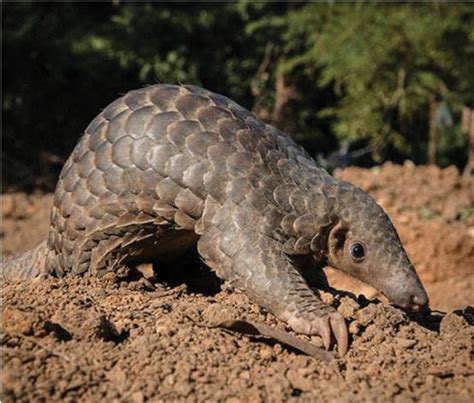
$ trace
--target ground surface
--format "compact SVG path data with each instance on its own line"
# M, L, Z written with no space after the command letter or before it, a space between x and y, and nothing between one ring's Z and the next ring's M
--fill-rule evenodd
M397 309L361 298L324 294L324 298L338 308L347 319L352 339L351 349L345 357L324 363L271 340L228 333L211 326L227 319L246 319L284 328L283 324L247 300L245 296L227 287L206 286L212 278L204 269L195 269L183 278L165 278L152 289L142 281L128 281L116 276L98 280L93 278L51 279L22 283L6 283L3 287L2 357L3 361L3 401L101 401L129 401L134 402L167 400L206 401L318 400L325 401L450 401L469 402L474 399L474 309L468 305L474 305L474 184L461 179L454 168L442 170L432 167L386 166L370 170L349 168L338 175L367 189L390 214L430 296L432 307L440 311L423 317L408 317ZM3 255L28 249L42 239L47 232L50 195L9 194L2 197L3 213L2 231ZM333 285L372 297L377 296L375 291L330 272ZM319 337L310 340L319 346Z

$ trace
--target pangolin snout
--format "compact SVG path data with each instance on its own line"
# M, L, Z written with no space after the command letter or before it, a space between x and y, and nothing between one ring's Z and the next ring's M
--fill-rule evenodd
M392 273L394 274L390 281L384 282L380 290L389 300L392 304L408 312L425 312L429 310L429 299L425 290L413 266L409 266L409 270L394 270Z
M399 300L394 303L404 310L410 312L425 312L429 310L429 299L422 285L412 292L405 293L405 298Z
M428 296L427 296L425 291L423 289L423 293L418 295L413 295L412 298L412 304L415 308L425 310L429 305L429 301Z

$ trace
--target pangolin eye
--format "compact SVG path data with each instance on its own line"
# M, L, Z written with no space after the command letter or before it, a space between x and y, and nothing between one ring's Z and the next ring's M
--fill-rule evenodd
M355 260L359 260L363 259L365 255L365 251L363 245L362 245L359 243L355 243L351 245L350 250L351 255Z

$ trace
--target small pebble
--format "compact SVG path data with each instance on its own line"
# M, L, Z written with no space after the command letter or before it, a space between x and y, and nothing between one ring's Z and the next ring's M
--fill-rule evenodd
M401 338L397 338L397 344L403 348L410 348L416 345L417 344L417 340L413 340Z
M264 346L260 349L259 354L260 354L260 358L264 360L268 360L272 358L274 351L268 346Z

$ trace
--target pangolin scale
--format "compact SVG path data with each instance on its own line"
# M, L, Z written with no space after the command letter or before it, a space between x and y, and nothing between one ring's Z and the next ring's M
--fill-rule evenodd
M3 260L3 273L6 278L33 277L43 273L59 276L82 274L87 271L98 275L122 267L175 258L197 243L198 252L205 262L221 278L229 281L257 303L287 322L297 332L321 335L327 347L333 334L337 340L340 354L345 354L348 346L347 329L342 315L322 302L317 294L309 287L305 278L320 269L320 263L325 259L335 267L377 288L395 303L409 310L427 306L427 296L389 218L371 197L354 185L334 179L285 133L259 120L248 111L228 98L194 86L161 84L129 92L106 107L90 124L63 168L55 192L48 238L36 248L24 254Z

